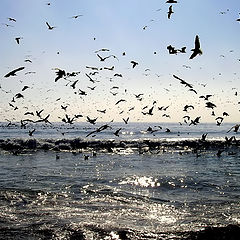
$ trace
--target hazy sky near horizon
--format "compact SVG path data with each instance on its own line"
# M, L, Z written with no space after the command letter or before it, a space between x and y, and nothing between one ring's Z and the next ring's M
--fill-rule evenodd
M97 0L67 0L1 0L0 33L1 38L0 51L1 56L0 61L0 121L9 120L19 121L26 118L37 120L36 111L43 109L42 118L50 113L49 121L61 121L67 115L71 117L77 114L83 115L78 121L86 121L86 115L99 121L120 121L129 117L129 121L160 122L183 122L183 116L188 115L192 120L201 115L201 122L216 122L216 117L223 117L223 112L227 112L230 116L224 116L223 122L239 122L240 111L240 21L235 21L239 18L240 6L239 0L179 0L176 4L171 4L158 0L133 0L129 1ZM189 60L196 36L199 36L201 47L203 54ZM80 72L77 76L61 79L55 82L57 68L64 70L69 73ZM169 54L167 48L170 44L177 49L186 48L186 53ZM206 108L206 100L198 97L212 95L208 101L217 105L214 109ZM173 75L180 77L193 86L194 92L182 84ZM17 76L3 77L9 72L20 67L26 68L16 73ZM95 51L106 48L110 51L98 51L101 57L112 56L101 62ZM170 4L174 13L168 18L168 14ZM188 108L187 112L183 110L185 105L191 105L195 108ZM46 22L55 27L49 31ZM130 61L134 61L139 64L133 68ZM90 75L96 82L92 83L86 75ZM23 98L16 98L17 93L23 94ZM98 68L98 70L93 70L85 66ZM74 89L71 85L78 80ZM14 38L20 38L19 45ZM152 115L147 113L153 107ZM85 91L86 95L80 95L81 91ZM22 91L24 86L29 86L26 90ZM31 111L34 115L24 114ZM114 75L121 73L122 77ZM143 94L137 99L137 94ZM116 104L121 99L126 100ZM82 16L74 18L77 14ZM8 19L13 18L16 22ZM61 106L66 107L65 111Z

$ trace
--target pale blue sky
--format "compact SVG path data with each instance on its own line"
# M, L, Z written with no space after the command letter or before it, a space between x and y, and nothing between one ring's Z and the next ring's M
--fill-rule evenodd
M85 116L98 117L98 121L121 121L129 116L130 121L157 121L161 122L172 121L183 122L183 116L187 114L193 119L198 116L202 116L201 121L205 122L209 121L214 122L217 116L221 116L224 111L228 112L230 116L223 119L227 122L238 122L240 113L239 81L240 67L240 50L239 46L240 36L240 22L235 20L239 18L240 6L239 0L183 0L173 5L173 13L170 20L167 16L169 4L164 1L134 0L128 1L98 0L72 1L56 0L1 0L0 34L1 38L0 53L0 84L2 88L0 103L0 119L18 120L26 118L23 114L27 111L34 112L43 108L46 116L49 112L52 121L60 120L66 115L83 114L84 118L78 120L85 121ZM55 83L55 68L63 69L67 72L80 71L79 75L71 80L79 80L75 88L87 91L87 96L81 96L74 94L74 90L62 79ZM106 67L115 66L114 71L104 70L100 71L93 78L100 81L93 85L84 74L92 72L85 66ZM194 46L195 35L199 35L203 55L190 60L191 50ZM215 95L208 100L217 105L215 116L211 116L211 109L206 109L204 100L198 97L207 94ZM169 55L166 47L170 44L178 49L186 45L186 54ZM174 74L192 84L197 93L190 92L177 80L171 76ZM102 56L115 55L118 59L110 58L100 63L95 51L102 48L108 48L110 52L98 52ZM3 78L7 73L21 66L25 66L24 71L20 72L15 77ZM9 105L15 94L21 92L24 96L24 99L18 99L11 105L18 106L17 111ZM154 108L153 115L143 115L142 112L146 111L153 106L153 101L157 102ZM182 111L186 104L191 104L195 107L187 113ZM118 87L116 97L109 90L114 86ZM143 101L137 100L134 94L143 93ZM129 61L133 60L140 63L133 69ZM170 105L167 111L159 111L158 107ZM61 105L69 104L66 113L61 109ZM47 29L46 20L52 26L57 26L52 30ZM26 91L20 92L24 84L30 86ZM118 105L114 104L120 99L128 100ZM21 37L19 45L15 42L15 37ZM106 109L106 114L98 113L99 109ZM116 73L121 73L123 77L112 77ZM75 19L70 17L79 14L84 15ZM16 22L8 21L9 17L16 19ZM29 71L35 71L36 74L24 74ZM27 58L31 59L32 63L24 62ZM164 112L172 118L163 117ZM135 105L135 110L127 111ZM95 91L88 88L96 86ZM126 52L126 56L122 56L122 52ZM143 106L149 107L142 111ZM34 115L32 119L37 120ZM182 65L192 67L187 68ZM205 88L202 84L207 84Z

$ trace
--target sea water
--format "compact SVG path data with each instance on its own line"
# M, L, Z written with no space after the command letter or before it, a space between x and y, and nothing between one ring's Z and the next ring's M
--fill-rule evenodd
M0 239L197 239L198 234L207 229L227 229L231 226L230 232L240 232L236 229L240 222L240 168L239 133L227 132L234 124L223 124L219 126L212 124L200 124L196 126L182 125L178 123L128 123L108 123L110 127L101 132L95 132L88 137L86 136L104 124L93 125L85 123L78 123L69 125L57 123L29 126L25 129L16 123L9 126L5 123L0 124ZM225 137L235 136L236 140L232 143L226 143ZM35 128L34 136L29 136L27 132ZM201 142L201 135L208 133L206 140ZM119 137L112 134L121 127ZM81 142L80 147L71 144L77 140ZM103 141L108 142L102 147L98 147ZM149 126L156 131L152 132L147 131ZM222 231L219 236L223 236L227 231ZM34 146L24 143L35 142ZM167 127L171 132L166 132Z

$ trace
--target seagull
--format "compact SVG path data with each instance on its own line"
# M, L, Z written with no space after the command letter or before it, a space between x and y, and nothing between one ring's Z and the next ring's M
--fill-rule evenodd
M59 71L56 72L57 76L55 79L55 82L57 82L57 81L65 76L66 76L66 72L64 70L58 69L57 70Z
M97 118L93 119L90 119L87 115L87 122L88 122L94 125L95 123L96 125L96 122Z
M129 62L134 65L131 67L135 68L138 64L137 62L133 61Z
M166 1L166 3L177 3L177 1L175 0L170 0Z
M129 117L125 119L123 118L124 123L127 124L128 124L129 118Z
M29 136L32 136L36 129L32 129L34 130L29 130Z
M114 132L114 135L118 137L119 137L119 132L120 132L122 128L120 128Z
M193 86L182 79L175 75L173 75L173 77L181 81L179 82L184 85L185 85L185 87L193 88Z
M239 129L240 125L240 124L237 124L231 128L227 131L227 133L231 131L233 128L234 130L233 131L237 133Z
M73 18L76 19L81 16L84 16L80 14L79 15L75 15L69 18Z
M23 91L29 88L29 86L24 86L21 91Z
M174 13L172 9L172 4L169 8L168 15L168 19L170 19L172 13Z
M200 36L196 35L195 40L195 48L190 51L193 51L192 56L191 54L190 59L192 59L198 55L198 54L201 55L202 54L202 50L200 48L200 44L199 37Z
M13 21L16 22L16 19L9 17L8 19L9 21Z
M20 39L23 39L20 37L16 37L15 39L18 45L19 43L20 45Z
M47 25L49 30L52 30L57 27L50 26L50 25L47 21L46 24Z
M119 104L121 102L126 102L126 100L122 99L121 99L115 103L115 105Z
M5 78L12 76L16 76L16 72L23 70L25 67L20 67L10 72L3 77L7 77Z

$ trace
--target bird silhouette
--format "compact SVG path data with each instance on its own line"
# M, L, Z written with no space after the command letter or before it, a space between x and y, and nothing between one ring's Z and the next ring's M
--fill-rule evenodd
M47 21L46 24L47 25L49 30L53 30L55 28L57 27L51 26L50 25Z
M9 17L8 20L11 21L16 22L16 19Z
M192 88L193 88L193 86L182 79L175 75L173 75L173 77L181 81L179 82L187 87Z
M96 120L99 118L91 119L87 116L87 122L88 122L94 125L95 123L96 125Z
M20 45L20 39L22 39L22 37L16 37L15 39L18 45L19 43Z
M200 36L196 35L195 40L195 48L190 51L193 51L192 56L191 54L190 59L192 59L196 57L197 55L201 55L202 54L202 50L200 48L200 42L199 37Z
M65 76L66 76L66 74L65 70L57 69L56 75L58 76L55 78L55 82L57 82L57 81Z
M169 0L165 2L168 3L172 3L170 4L174 3L178 3L177 2L176 0Z
M132 64L132 68L134 68L139 64L137 62L133 61L129 62Z
M127 124L128 124L129 118L129 117L125 119L123 118L124 123Z
M77 15L75 15L69 18L73 18L76 19L81 16L84 16L81 14Z
M168 13L168 19L170 19L172 14L174 13L172 9L172 4L169 8Z
M10 72L3 77L7 77L5 78L12 76L16 76L16 72L23 70L25 67L20 67Z
M119 137L119 134L122 128L120 128L114 132L114 135L118 137Z

